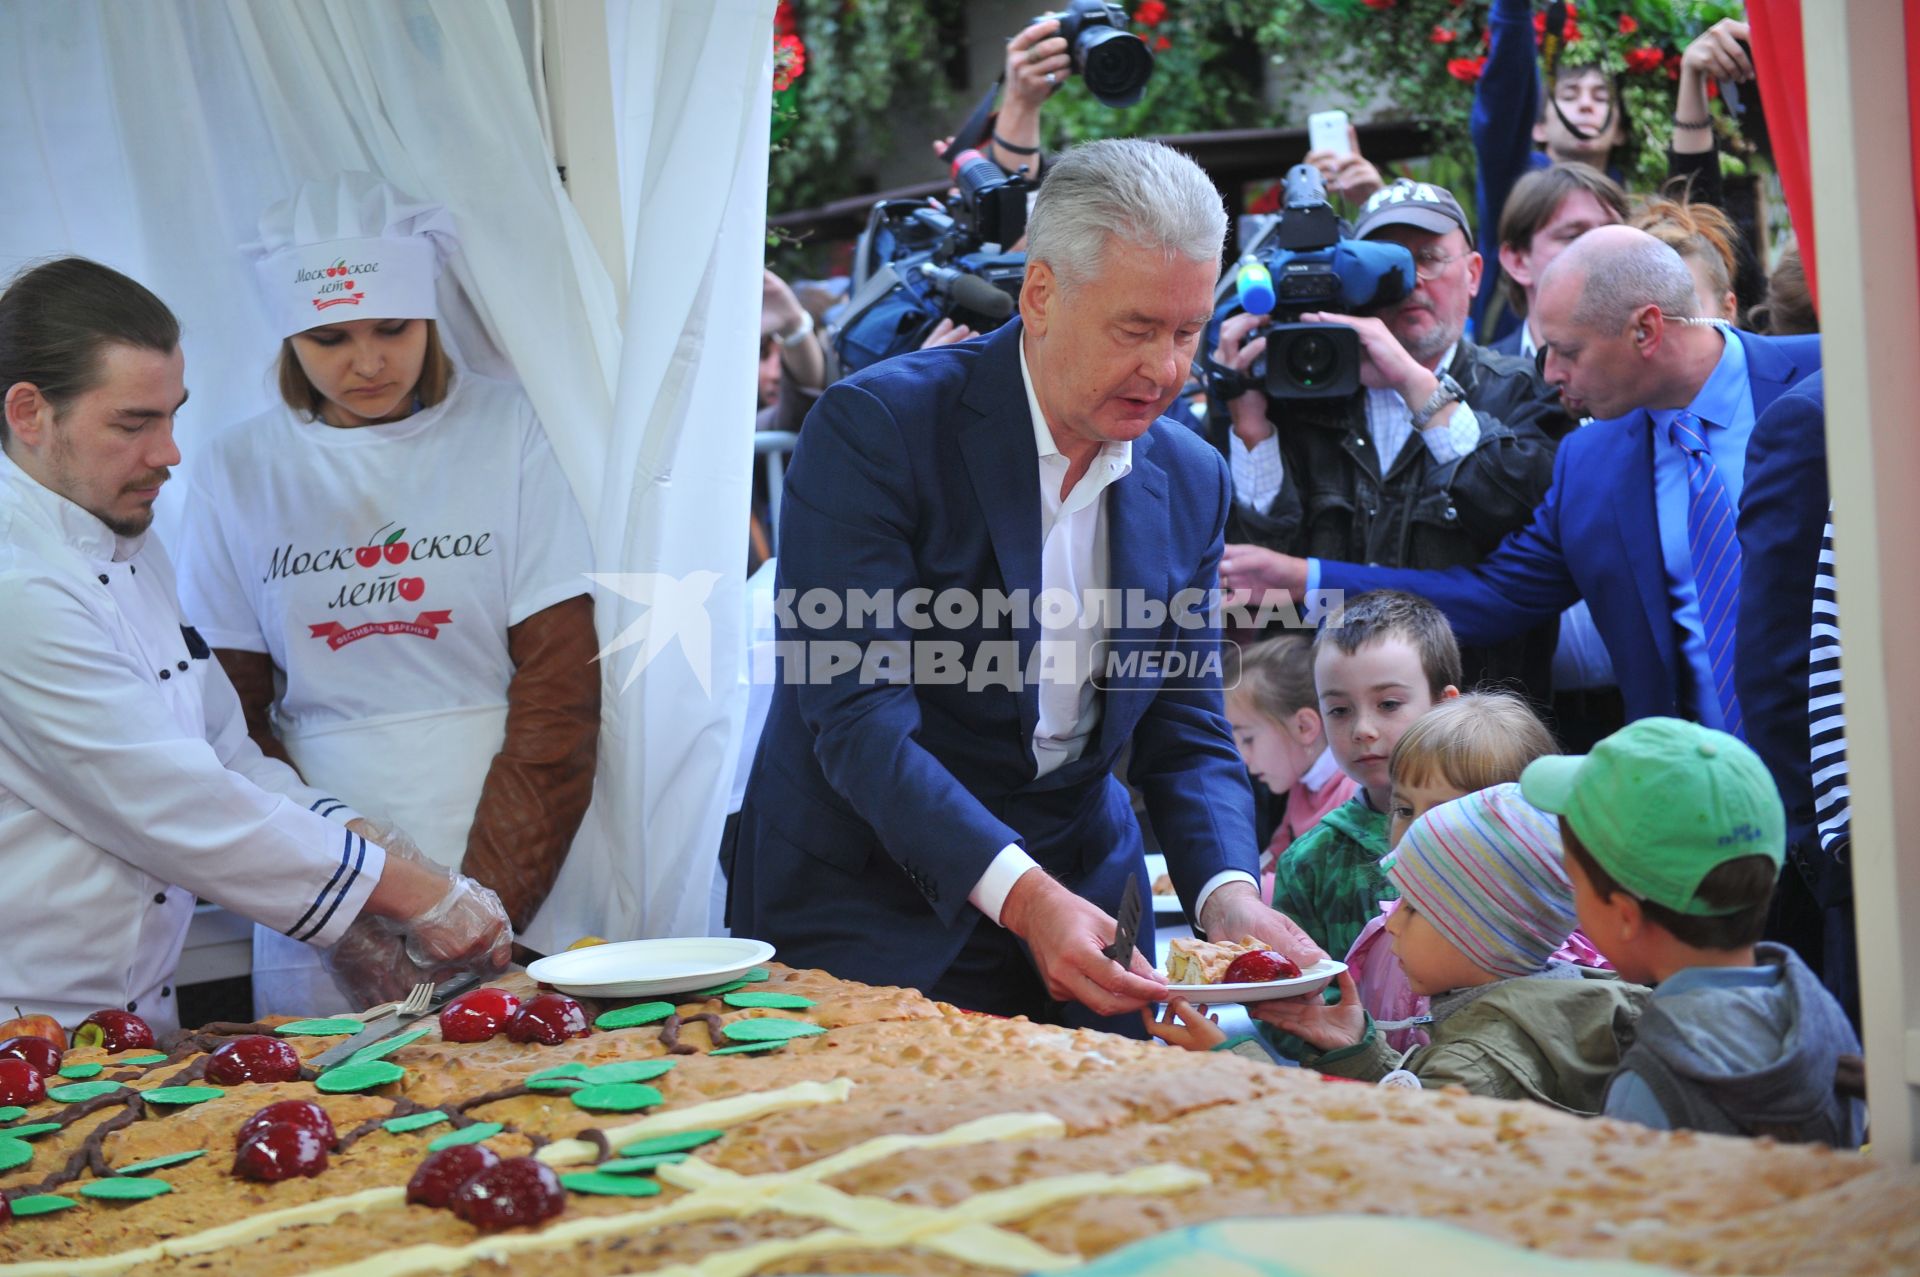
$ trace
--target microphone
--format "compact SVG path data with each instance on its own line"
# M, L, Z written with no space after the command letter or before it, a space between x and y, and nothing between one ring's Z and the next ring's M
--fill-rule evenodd
M921 271L934 281L935 287L952 298L956 304L994 321L1004 320L1012 314L1014 307L1013 297L980 277L952 267L938 267L929 262L922 265Z
M1236 282L1239 302L1244 312L1262 315L1271 313L1276 303L1274 284L1269 269L1250 255L1239 263Z

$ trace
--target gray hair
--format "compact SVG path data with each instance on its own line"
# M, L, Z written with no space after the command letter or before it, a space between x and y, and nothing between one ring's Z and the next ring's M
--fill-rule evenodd
M1581 237L1548 267L1548 275L1575 269L1584 269L1580 296L1572 317L1575 324L1591 330L1617 331L1625 326L1634 311L1652 303L1671 319L1691 317L1698 306L1693 277L1678 251L1645 232L1623 227L1606 227Z
M1139 139L1109 139L1078 145L1050 163L1029 217L1027 258L1031 262L1046 262L1065 284L1078 284L1095 275L1110 237L1196 261L1219 261L1228 223L1221 195L1204 172L1190 157L1162 144Z

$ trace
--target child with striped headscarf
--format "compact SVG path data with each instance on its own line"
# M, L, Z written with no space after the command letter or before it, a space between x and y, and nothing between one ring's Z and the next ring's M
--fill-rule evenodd
M1384 865L1403 902L1386 923L1395 954L1413 990L1431 997L1430 1043L1405 1053L1395 1050L1373 1024L1349 975L1340 975L1341 1001L1327 1006L1313 998L1260 1004L1252 1013L1319 1049L1301 1063L1324 1073L1369 1081L1402 1070L1425 1086L1461 1085L1475 1094L1497 1098L1528 1098L1581 1114L1598 1113L1608 1078L1620 1063L1617 1042L1638 1014L1648 990L1555 958L1577 924L1556 820L1526 803L1517 784L1501 784L1434 807L1414 822Z

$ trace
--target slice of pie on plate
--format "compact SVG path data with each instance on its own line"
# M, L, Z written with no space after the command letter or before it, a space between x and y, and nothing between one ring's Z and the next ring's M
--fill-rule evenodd
M1268 944L1251 936L1244 936L1236 941L1211 942L1194 939L1176 939L1170 942L1166 967L1168 982L1175 985L1196 985L1220 983L1226 971L1235 959L1244 954L1269 948Z

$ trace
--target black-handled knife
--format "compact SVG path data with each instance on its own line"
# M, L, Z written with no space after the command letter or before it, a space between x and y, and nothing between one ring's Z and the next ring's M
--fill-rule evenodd
M1117 916L1117 925L1113 943L1103 951L1105 955L1125 968L1130 967L1131 957L1135 947L1142 915L1142 900L1137 876L1128 876Z

